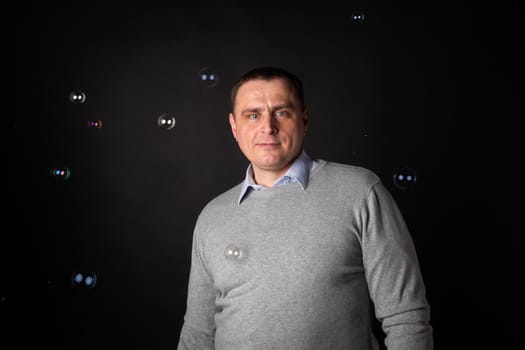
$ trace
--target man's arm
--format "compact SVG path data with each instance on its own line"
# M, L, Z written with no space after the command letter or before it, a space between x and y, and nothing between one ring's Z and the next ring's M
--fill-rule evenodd
M362 209L363 229L362 243L363 251L363 261L371 298L374 303L376 316L381 322L386 336L385 342L389 350L433 350L433 341L432 328L429 323L430 317L430 307L427 301L425 288L415 248L411 236L404 220L393 198L382 183L377 183L370 191Z
M215 300L216 294L214 290L212 279L207 269L203 257L199 237L199 223L197 222L193 237L190 274L188 286L188 290L186 312L184 318L184 322L181 331L177 350L203 350L208 349L212 350L215 348L214 343L215 327L214 316L216 312Z

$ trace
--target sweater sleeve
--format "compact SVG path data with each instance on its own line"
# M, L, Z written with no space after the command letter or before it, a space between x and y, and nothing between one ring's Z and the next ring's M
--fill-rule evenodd
M216 312L215 300L216 294L213 285L212 279L206 267L202 252L201 243L199 239L199 222L197 222L193 237L190 274L189 278L186 311L177 350L200 350L215 349L214 343L215 327L214 317Z
M386 336L385 343L389 350L433 350L433 341L432 328L429 322L430 318L430 307L427 301L425 288L414 244L405 222L396 203L391 195L381 182L377 182L371 189L362 208L363 231L362 242L364 268L371 298L374 304L376 316L381 323Z

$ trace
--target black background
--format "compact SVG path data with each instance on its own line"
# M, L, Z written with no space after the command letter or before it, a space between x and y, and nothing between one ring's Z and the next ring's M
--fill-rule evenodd
M6 12L5 45L10 45L5 66L7 112L4 121L6 160L4 187L6 228L2 234L2 309L10 327L4 328L17 344L34 344L56 349L120 348L175 349L185 309L192 231L197 215L208 200L241 181L248 163L232 138L228 123L229 89L239 75L259 65L278 65L290 70L303 78L311 128L305 140L305 149L312 157L363 166L377 172L395 197L414 237L431 307L436 349L506 348L518 338L511 319L520 305L524 287L518 286L519 264L516 196L521 172L512 169L520 163L514 134L516 113L510 108L514 93L515 33L501 23L510 23L510 12L459 3L447 4L348 2L342 5L323 1L322 6L244 5L183 5L166 8L20 8ZM417 185L405 191L393 185L393 175L405 166L417 171ZM98 284L91 289L72 286L73 272L96 272ZM167 112L177 119L173 130L160 129L156 118ZM72 174L65 182L49 175L53 167L68 167ZM217 85L201 81L199 73L204 67L218 75ZM68 94L76 89L86 93L86 103L71 103ZM87 128L87 120L102 120L101 129ZM366 20L354 23L352 13L364 12Z

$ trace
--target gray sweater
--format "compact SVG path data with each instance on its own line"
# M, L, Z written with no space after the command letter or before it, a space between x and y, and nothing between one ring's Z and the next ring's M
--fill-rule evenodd
M382 323L388 349L433 349L432 329L429 323L429 307L414 245L404 220L391 195L373 172L363 168L321 160L310 176L309 184L304 191L297 182L286 185L251 192L238 204L240 184L210 201L198 217L194 233L186 312L177 349L263 350L268 349L297 350L367 350L378 349L377 341L371 330L372 317L377 317Z

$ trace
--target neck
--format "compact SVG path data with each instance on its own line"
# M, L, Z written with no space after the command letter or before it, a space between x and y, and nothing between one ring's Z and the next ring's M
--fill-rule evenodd
M253 174L253 178L256 184L269 188L273 186L277 180L285 174L295 161L301 154L300 153L295 157L286 165L284 167L277 170L275 169L266 169L257 167L252 164Z
M283 176L290 167L292 163L290 163L284 168L278 171L272 170L261 169L254 166L253 169L253 177L256 184L269 188L273 186L278 179Z

